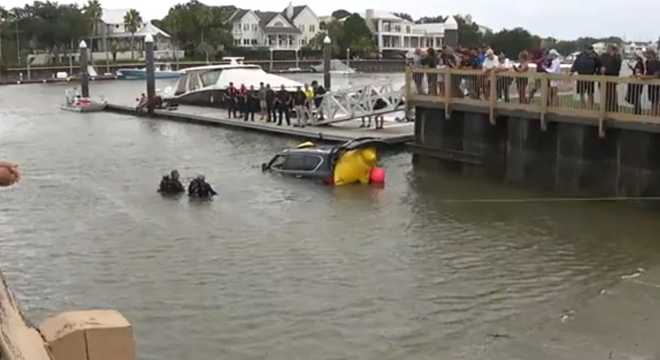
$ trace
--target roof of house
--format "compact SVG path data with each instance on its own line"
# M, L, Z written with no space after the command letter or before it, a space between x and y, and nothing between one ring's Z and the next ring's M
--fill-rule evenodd
M238 21L242 19L250 10L246 9L237 9L232 16L228 19L231 21Z
M124 24L124 18L126 14L129 10L127 9L102 9L102 15L101 19L104 23L109 24Z
M290 22L285 16L281 16L288 26L289 27L268 27L267 25L274 19L281 14L277 12L261 12L257 11L256 13L260 20L260 26L265 32L270 33L300 33L300 30L292 24Z
M308 6L304 5L302 6L297 6L293 7L293 17L290 19L287 20L293 20ZM287 17L287 9L289 8L285 8L281 13L284 17Z
M301 31L287 19L285 15L279 12L267 11L256 11L254 12L259 19L259 25L262 30L267 33L286 33L297 34ZM234 22L239 21L248 13L252 10L246 9L239 9L230 17L230 21ZM278 16L282 16L284 22L287 26L268 27L269 23ZM294 7L294 19L304 8L304 6L295 8L301 8L297 13Z
M154 25L150 22L146 22L135 34L135 37L145 37L148 33L155 37L158 36L162 36L166 38L172 37L166 32ZM133 36L130 32L123 32L121 33L112 33L107 36L110 38L125 38Z
M392 20L406 21L406 20L399 17L390 12L372 9L368 9L370 10L367 10L367 18L375 19Z

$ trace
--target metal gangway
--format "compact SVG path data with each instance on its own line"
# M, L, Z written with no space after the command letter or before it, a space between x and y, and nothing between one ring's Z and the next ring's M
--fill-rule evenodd
M328 92L323 97L320 109L323 113L325 119L315 123L315 125L326 125L354 120L366 117L375 116L398 112L405 112L406 108L404 95L405 89L394 89L390 83L385 85L369 85ZM378 103L380 108L376 109Z

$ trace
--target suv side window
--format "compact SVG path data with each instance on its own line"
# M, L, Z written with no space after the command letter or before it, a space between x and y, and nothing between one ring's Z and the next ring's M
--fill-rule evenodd
M318 155L314 155L290 154L286 159L283 168L284 170L293 171L312 171L316 169L320 163L321 159Z

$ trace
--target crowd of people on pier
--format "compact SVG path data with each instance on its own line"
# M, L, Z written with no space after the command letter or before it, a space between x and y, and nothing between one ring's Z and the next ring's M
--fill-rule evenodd
M268 123L274 123L281 127L285 121L287 126L291 126L291 119L295 114L296 122L293 126L303 128L315 122L324 120L321 104L326 89L316 81L297 87L296 91L292 93L282 85L277 90L269 84L261 83L258 89L253 86L247 87L243 84L237 87L234 83L230 83L228 88L224 95L224 103L228 110L229 118L243 119L243 121L255 121L255 116L259 113L259 119Z
M409 64L413 69L412 78L417 94L444 96L446 91L451 91L451 96L486 100L490 99L492 89L491 78L492 73L498 74L495 87L497 101L511 102L510 90L514 88L518 103L529 104L542 90L542 83L540 79L532 77L530 73L536 73L556 75L565 74L614 77L621 77L623 61L621 53L617 46L610 45L605 53L598 55L591 46L584 48L576 58L569 70L568 66L562 72L562 56L554 49L539 48L520 52L516 61L510 61L503 52L498 52L489 47L469 48L460 47L456 49L446 46L437 51L431 48L427 50L417 49L409 60ZM660 117L660 85L651 84L646 85L638 80L627 85L625 101L633 107L635 114L642 114L643 88L648 87L647 95L652 115ZM628 62L632 78L643 80L660 79L660 63L656 51L651 49L634 54L634 63ZM579 97L581 108L594 109L594 95L597 85L593 79L578 79L573 81L576 97ZM619 100L616 81L607 81L604 91L606 111L619 111ZM477 75L458 75L452 76L451 84L445 84L445 77L440 74L431 72L415 72L414 69L453 69L482 71ZM562 84L567 80L551 79L548 83L547 101L549 105L557 105L559 101L559 92L565 93Z

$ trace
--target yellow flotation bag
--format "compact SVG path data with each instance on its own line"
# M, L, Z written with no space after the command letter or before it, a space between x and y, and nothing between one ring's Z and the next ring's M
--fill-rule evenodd
M375 167L378 161L376 148L372 147L367 148L352 150L345 152L338 160L334 170L334 184L337 186L352 184L358 182L362 184L369 184L371 169Z

